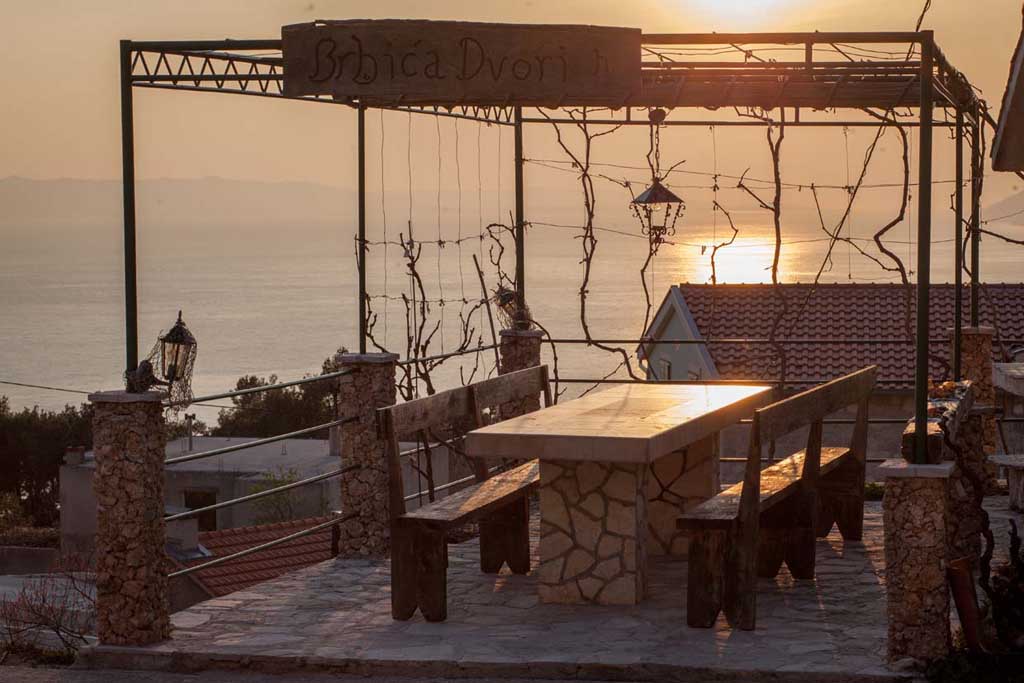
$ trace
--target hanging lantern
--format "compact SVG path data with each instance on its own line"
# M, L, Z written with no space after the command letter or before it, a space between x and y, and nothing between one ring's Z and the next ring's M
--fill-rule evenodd
M197 348L196 340L183 321L180 310L176 322L169 332L159 337L161 372L162 377L169 385L186 378L190 379Z
M662 175L660 165L660 129L667 116L667 111L656 107L647 113L651 123L650 134L650 147L647 157L652 177L652 183L649 187L634 198L631 204L634 213L640 222L642 234L648 237L651 245L654 250L664 242L666 238L675 235L675 226L685 207L684 201L662 184Z
M652 244L659 245L664 242L665 238L675 235L675 226L685 207L684 201L663 185L656 176L652 182L651 186L638 195L631 203L634 214L640 222L642 234L648 237Z
M180 310L177 320L169 331L159 336L157 342L147 357L139 363L138 367L125 373L126 387L128 392L139 393L147 391L155 385L167 386L170 402L182 404L192 398L191 379L197 351L196 339L186 326ZM161 374L158 378L156 370Z

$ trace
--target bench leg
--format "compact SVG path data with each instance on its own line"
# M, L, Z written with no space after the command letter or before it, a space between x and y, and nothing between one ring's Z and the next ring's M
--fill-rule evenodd
M836 522L835 505L836 501L829 493L822 491L819 499L817 516L816 535L817 538L824 538L828 536Z
M687 609L687 625L696 628L709 628L714 625L722 608L725 553L727 532L719 530L698 530L691 533L688 554Z
M782 528L776 528L762 526L759 533L757 556L757 576L761 578L773 578L778 575L785 557L785 549L787 541L787 530Z
M743 630L754 630L756 621L757 573L758 550L760 533L758 516L752 518L752 526L744 530L742 523L739 529L727 537L726 561L723 592L723 610L730 626Z
M864 468L863 463L851 458L824 478L819 489L822 503L819 509L827 509L831 518L833 518L844 540L849 541L858 541L862 539L864 513ZM819 532L823 523L819 520Z
M393 524L391 528L391 602L393 619L403 621L411 618L417 609L417 564L414 529L407 525Z
M507 538L507 562L511 571L515 574L522 575L529 573L531 566L529 530L529 500L528 496L524 496L509 506L509 518L511 523Z
M511 571L516 574L527 574L530 570L529 525L529 498L523 496L480 520L480 553L481 571L485 573L498 573L503 565L507 562Z
M813 579L815 573L818 494L816 490L805 488L792 499L793 517L785 549L785 562L794 578L799 579Z
M418 569L416 580L416 601L425 619L430 622L444 621L447 617L446 585L447 581L447 545L445 533L425 526L419 526L415 531L415 550Z

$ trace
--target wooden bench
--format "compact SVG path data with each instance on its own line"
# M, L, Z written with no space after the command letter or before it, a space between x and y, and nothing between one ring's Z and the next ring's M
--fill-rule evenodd
M1001 454L989 456L990 461L1006 469L1009 494L1009 508L1019 512L1024 512L1024 454Z
M412 436L422 443L443 443L458 453L464 431L484 425L484 411L489 408L492 418L497 419L502 404L543 394L545 406L551 403L547 366L538 366L408 402L378 411L378 425L387 446L391 524L391 559L392 615L395 620L408 620L419 609L427 621L444 621L447 616L447 536L449 532L471 522L479 522L481 571L496 574L506 562L513 573L526 574L530 568L528 493L539 485L539 465L535 460L492 475L484 461L475 459L472 463L477 482L440 500L406 512L399 441Z
M757 410L752 421L744 480L685 513L677 524L690 532L687 596L687 623L692 627L711 628L722 610L731 626L751 631L756 625L756 578L776 576L784 561L795 579L813 579L815 570L815 537L824 537L836 523L845 540L860 540L862 532L869 396L874 386L877 368L873 366ZM857 413L849 448L822 447L823 417L855 404ZM762 445L803 427L809 427L807 448L761 471Z

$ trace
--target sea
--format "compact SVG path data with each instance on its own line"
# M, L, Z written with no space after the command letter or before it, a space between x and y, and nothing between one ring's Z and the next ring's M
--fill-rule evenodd
M358 349L357 274L351 230L290 225L270 232L199 230L183 235L172 229L153 231L140 238L138 271L140 352L144 356L181 310L199 345L192 389L197 396L228 390L245 374L288 381L319 371L322 362L340 349ZM0 382L0 395L7 396L12 408L33 407L55 409L84 402L89 391L120 388L125 356L122 247L117 225L99 233L53 230L5 241L0 253ZM586 322L593 337L636 338L672 283L710 281L711 246L727 240L731 232L722 220L694 224L683 220L654 257L646 275L646 297L640 271L649 243L626 211L599 219L587 293ZM492 295L501 272L514 273L514 251L507 233L500 243L490 237L457 242L450 230L441 245L423 228L416 270L431 303L425 329L436 329L425 354L439 354L457 349L465 329L472 347L493 342L485 310L470 311L483 292L473 258L481 264L485 289ZM582 337L580 294L585 264L578 217L570 214L547 223L533 222L527 233L526 297L534 317L555 337ZM394 228L387 245L373 244L367 260L374 335L380 345L407 357L407 309L400 297L413 297L413 282ZM830 241L821 230L785 231L779 276L785 281L812 281L824 262L822 281L889 281L894 278L842 243L824 260ZM774 243L770 225L748 218L736 242L718 250L716 274L719 282L769 282ZM580 345L564 345L557 349L560 373L567 377L599 377L616 372L619 357ZM438 389L494 372L495 352L488 350L448 361L433 373ZM986 281L1018 281L1023 278L1016 248L983 248L983 271ZM953 245L941 230L932 244L932 282L953 280ZM890 244L910 264L916 249L902 229ZM196 410L207 424L215 422L222 399ZM474 234L478 226L459 226L461 235ZM544 346L545 362L553 362L550 347Z

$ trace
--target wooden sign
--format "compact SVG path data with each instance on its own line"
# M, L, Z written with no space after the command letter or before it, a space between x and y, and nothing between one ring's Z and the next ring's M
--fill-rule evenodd
M641 33L640 29L558 25L524 25L412 20L355 20L299 24L282 27L285 96L330 95L371 105L527 105L542 106L623 105L640 94Z

